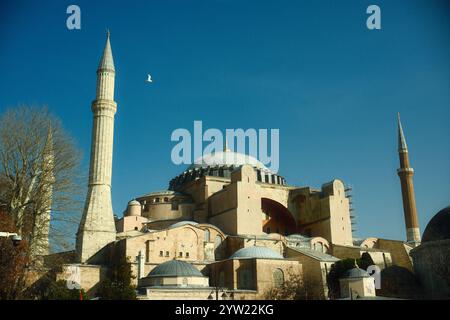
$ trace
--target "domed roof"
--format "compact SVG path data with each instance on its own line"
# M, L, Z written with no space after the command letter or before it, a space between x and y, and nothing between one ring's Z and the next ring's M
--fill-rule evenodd
M345 278L357 278L366 277L370 277L370 276L365 270L358 268L360 267L356 267L351 269L346 272Z
M230 259L249 258L275 259L283 259L283 257L277 252L269 248L260 246L251 246L253 247L248 247L242 248L238 250L232 255L231 254Z
M231 151L227 148L223 151L206 154L194 161L194 163L181 173L169 182L169 190L177 191L178 192L182 190L184 185L205 176L212 176L230 179L233 171L237 170L246 164L254 168L256 175L257 181L270 184L282 185L286 185L286 181L283 177L267 168L264 164L252 156Z
M189 170L197 168L206 168L212 166L230 166L239 167L245 164L248 164L259 169L269 172L271 172L264 164L252 156L239 153L231 151L228 148L224 151L216 152L204 155L193 162L195 163L188 167L188 171Z
M450 205L437 213L430 221L426 227L423 234L422 242L428 242L433 241L450 239Z
M190 221L186 220L187 221L180 221L175 223L169 226L171 227L169 228L173 228L182 226L187 225L197 225L198 223L194 221Z
M140 206L141 204L136 200L132 200L128 202L128 205L131 206Z
M178 260L171 260L161 264L157 266L150 272L149 277L203 277L203 274L196 268L192 265L186 262Z

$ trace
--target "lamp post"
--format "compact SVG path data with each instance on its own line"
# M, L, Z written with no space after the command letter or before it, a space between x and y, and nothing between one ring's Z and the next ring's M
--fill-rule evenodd
M20 242L22 240L21 235L20 237L17 233L1 232L0 233L0 237L8 238L11 237L11 239L14 245L17 246Z

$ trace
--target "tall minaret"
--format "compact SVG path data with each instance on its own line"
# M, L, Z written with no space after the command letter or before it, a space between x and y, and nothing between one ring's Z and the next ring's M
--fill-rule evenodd
M97 80L96 99L92 104L92 111L94 115L92 134L88 191L83 214L77 234L77 240L76 249L79 262L85 263L106 245L116 239L116 232L111 199L111 186L112 164L113 145L114 117L117 108L117 104L114 100L114 89L115 71L112 53L110 43L110 35L108 30L105 47L97 71Z
M30 252L33 259L50 254L49 253L49 240L50 226L53 191L53 186L55 182L54 169L54 151L52 127L50 123L47 130L47 135L43 149L42 163L41 166L39 182L39 187L41 196L36 203L36 214L32 232L32 240L30 246Z
M413 180L414 170L410 166L408 154L408 150L400 119L400 114L398 114L398 150L400 162L400 167L397 171L400 178L401 184L403 203L405 222L406 225L407 241L414 244L418 244L421 240L414 192Z

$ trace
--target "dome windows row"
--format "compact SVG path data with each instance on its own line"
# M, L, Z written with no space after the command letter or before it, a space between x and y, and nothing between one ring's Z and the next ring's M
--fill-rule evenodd
M225 178L230 179L233 171L240 168L232 165L230 166L212 166L197 168L190 169L184 172L170 181L169 186L169 190L178 190L182 186L187 183L195 180L204 176L212 176ZM260 182L281 185L286 185L286 182L284 178L267 170L263 170L258 168L255 168L257 175L257 180Z

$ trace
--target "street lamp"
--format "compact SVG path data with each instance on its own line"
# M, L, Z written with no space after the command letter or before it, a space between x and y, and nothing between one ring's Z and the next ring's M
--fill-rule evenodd
M15 246L19 245L22 239L21 236L16 233L0 232L0 237L9 238L10 236L14 246Z

